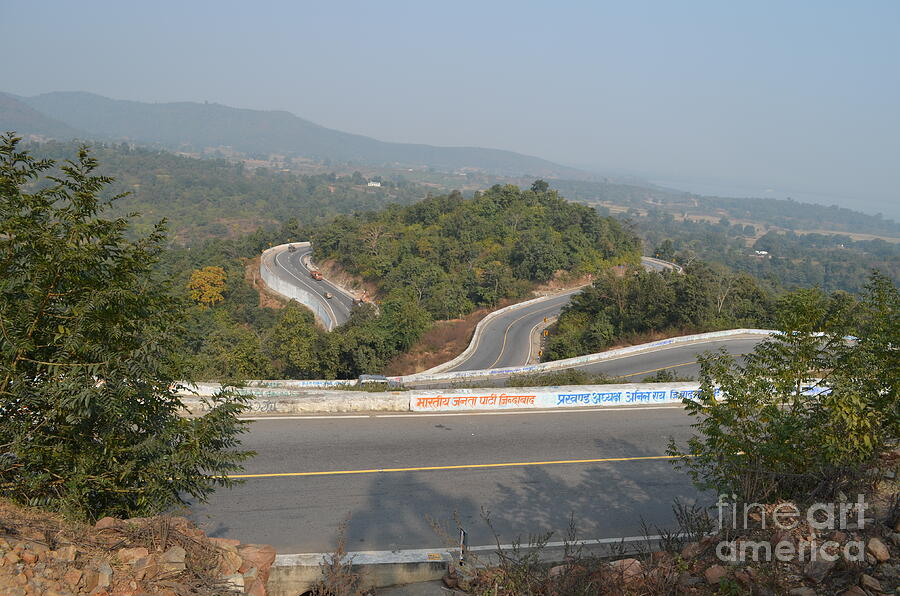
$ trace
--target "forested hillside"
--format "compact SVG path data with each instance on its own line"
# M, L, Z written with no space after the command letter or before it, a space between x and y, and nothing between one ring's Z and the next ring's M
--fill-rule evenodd
M594 205L604 204L623 211L630 210L631 216L645 215L651 211L660 211L684 219L727 219L733 223L766 225L785 230L825 230L839 232L890 236L900 239L900 223L878 215L871 215L843 207L806 203L788 199L715 197L699 195L637 182L630 184L576 180L552 180L552 186L569 199Z
M479 306L493 306L502 299L522 297L533 284L547 281L558 271L591 273L613 264L637 260L640 249L639 239L616 220L598 215L593 209L566 201L539 180L529 191L513 186L496 186L467 200L458 193L432 198L407 207L390 206L382 211L339 217L328 225L317 229L312 238L317 259L335 259L349 271L378 285L384 295L403 294L430 313L433 318L447 319L460 316Z
M877 269L895 282L900 281L900 243L891 243L880 239L854 240L847 235L802 234L772 230L758 237L753 225L730 224L726 219L716 223L701 221L678 221L671 214L652 210L647 216L632 219L648 249L657 257L685 264L697 259L722 264L735 271L746 273L770 283L792 289L817 285L826 291L843 290L855 293L861 292L873 269Z
M695 262L680 274L673 272L650 272L631 267L623 272L606 271L590 286L574 297L561 314L549 337L545 359L554 360L603 351L615 342L640 340L648 333L672 335L745 327L766 328L771 324L775 293L748 275L732 273L724 267Z
M110 194L126 192L130 194L115 203L112 212L119 215L136 211L135 233L146 233L158 219L167 218L173 239L179 243L194 243L201 239L246 234L260 225L274 226L290 218L312 224L329 220L337 214L379 208L391 202L410 203L425 197L426 189L400 179L384 181L379 188L368 187L360 175L337 177L332 174L304 176L262 168L250 170L239 163L183 157L172 153L118 144L113 145L93 143L92 154L100 163L99 172L115 179L109 190ZM27 146L36 156L64 160L77 152L77 143L46 142Z
M491 306L503 299L524 296L536 283L547 280L559 269L593 273L613 263L637 262L640 241L615 220L599 216L593 210L564 200L537 183L534 190L523 191L515 187L496 187L468 201L456 193L428 199L408 207L390 206L383 210L336 218L332 223L312 228L293 220L276 229L258 231L232 241L213 240L168 252L163 266L187 296L192 275L206 267L221 267L225 280L217 299L207 304L192 300L183 350L199 378L347 378L380 371L390 359L408 349L430 326L433 320L461 316L480 306ZM348 270L378 284L380 291L380 314L367 307L357 309L349 322L328 334L317 327L309 311L295 304L280 310L260 307L257 293L243 280L245 258L254 256L265 246L301 236L312 238L318 259L333 258Z

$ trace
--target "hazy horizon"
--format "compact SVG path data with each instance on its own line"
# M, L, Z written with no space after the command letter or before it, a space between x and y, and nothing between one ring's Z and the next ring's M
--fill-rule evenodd
M323 126L389 141L489 147L510 150L601 173L630 174L678 188L760 189L753 196L794 197L899 218L900 84L900 43L892 32L900 17L900 5L886 1L854 5L815 2L734 4L641 2L624 5L510 3L437 5L409 3L306 5L291 3L155 3L146 7L91 1L75 4L14 2L0 6L0 26L19 53L5 65L4 90L21 95L70 90L148 102L208 101L236 107L285 110Z

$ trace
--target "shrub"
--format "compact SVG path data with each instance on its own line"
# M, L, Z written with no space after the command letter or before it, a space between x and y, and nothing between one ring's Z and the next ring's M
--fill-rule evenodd
M0 493L22 502L46 505L84 519L114 514L128 517L155 513L186 497L205 498L217 485L229 485L229 475L249 453L236 450L243 423L236 418L244 407L241 398L225 393L210 400L208 413L198 418L183 418L175 386L184 371L176 353L183 307L163 281L152 276L152 267L160 254L165 236L162 221L147 237L128 241L129 219L103 219L99 214L114 201L99 198L111 179L93 174L97 164L83 148L76 161L64 163L59 176L40 176L54 165L49 161L37 161L17 148L18 139L10 134L0 138L0 452L5 456L0 467Z

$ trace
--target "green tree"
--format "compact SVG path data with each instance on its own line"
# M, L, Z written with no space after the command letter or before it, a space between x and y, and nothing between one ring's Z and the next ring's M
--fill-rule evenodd
M669 450L688 471L698 486L736 495L742 500L762 502L775 497L792 499L829 498L855 480L862 465L898 437L898 413L897 343L900 338L897 289L885 278L875 274L864 301L857 303L840 292L829 297L818 290L799 291L783 297L776 310L779 334L759 344L742 365L726 353L701 358L701 394L698 400L685 399L686 410L699 419L693 426L697 431L684 448L671 442Z
M538 193L543 193L549 191L549 184L542 179L537 179L539 180L535 180L531 187L531 190Z
M75 516L89 519L108 514L127 516L153 514L189 496L203 500L216 486L230 486L229 476L250 453L239 450L238 434L245 428L236 416L245 408L241 399L225 392L208 401L209 413L193 419L181 416L182 404L174 389L184 370L176 354L182 307L167 284L152 275L165 238L163 222L141 239L128 241L129 219L103 219L100 214L112 203L99 197L111 180L94 174L97 164L84 147L75 161L66 161L57 177L41 175L55 164L37 160L17 148L19 139L10 134L0 138L0 449L5 455L0 466L0 494L24 502L45 504Z

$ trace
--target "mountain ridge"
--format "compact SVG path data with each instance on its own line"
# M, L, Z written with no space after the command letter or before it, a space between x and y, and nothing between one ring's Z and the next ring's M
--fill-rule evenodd
M5 101L0 106L0 127L9 127L8 121L29 123L29 118L10 118L25 109L11 104L10 99L48 119L39 126L43 130L51 130L50 121L57 122L74 132L113 141L123 140L160 145L167 148L199 150L224 146L246 154L282 154L291 156L365 163L369 165L396 164L426 166L447 170L471 168L496 174L586 178L591 176L585 172L536 157L503 150L474 147L447 147L422 144L394 143L327 128L283 110L255 110L231 107L216 103L182 102L152 103L113 99L86 92L52 92L29 97L2 94ZM22 133L47 134L30 130L17 130Z

